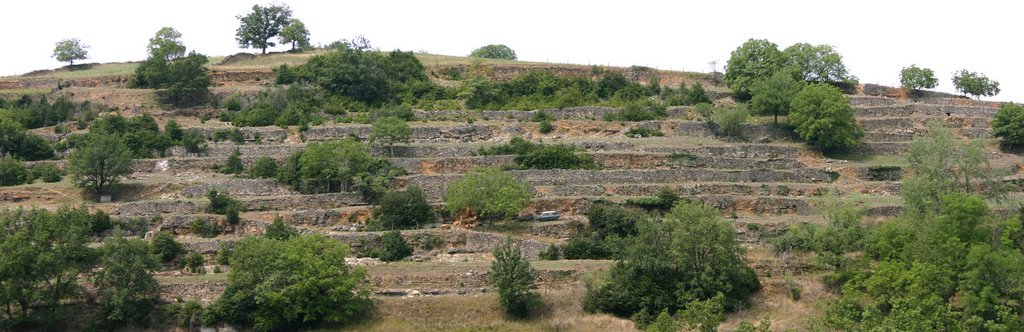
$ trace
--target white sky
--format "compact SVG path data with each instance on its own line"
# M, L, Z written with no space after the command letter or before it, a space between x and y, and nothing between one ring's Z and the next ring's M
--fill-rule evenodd
M496 42L511 46L522 60L625 66L638 65L677 70L710 72L709 61L716 60L721 71L731 51L749 38L767 38L783 48L798 42L834 45L842 55L849 70L863 82L898 86L899 69L912 64L933 69L940 80L938 91L952 92L951 73L962 68L982 73L1001 83L1002 93L993 100L1024 101L1024 70L1019 59L1024 47L1020 42L1020 5L1012 1L973 1L948 4L944 1L715 1L532 1L342 1L286 0L295 17L305 22L315 45L362 34L382 50L398 49L464 56L476 47ZM88 63L143 60L148 39L161 27L170 25L182 33L185 46L207 55L228 55L243 51L235 44L236 15L247 13L253 4L265 2L227 0L125 1L79 1L19 0L5 2L0 25L0 35L6 46L0 52L0 76L63 66L50 56L55 43L64 38L77 37L90 46Z

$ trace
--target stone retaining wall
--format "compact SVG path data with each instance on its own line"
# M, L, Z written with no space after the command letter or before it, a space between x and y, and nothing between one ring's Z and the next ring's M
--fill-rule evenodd
M208 191L215 189L222 193L226 193L232 196L269 196L292 195L297 195L297 192L278 186L276 179L229 179L220 183L216 183L190 186L183 189L183 194L187 197L204 197Z

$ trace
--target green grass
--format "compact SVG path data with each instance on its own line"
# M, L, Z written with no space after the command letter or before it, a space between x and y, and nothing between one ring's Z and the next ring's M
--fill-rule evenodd
M69 71L61 69L22 76L25 78L44 78L67 79L89 78L110 76L129 75L133 73L136 67L138 67L138 63L110 63L106 64L96 64L87 69Z

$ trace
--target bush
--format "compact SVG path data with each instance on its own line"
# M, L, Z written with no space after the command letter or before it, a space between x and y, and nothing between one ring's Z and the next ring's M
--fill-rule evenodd
M538 129L540 133L545 134L551 133L554 129L553 124L552 126L551 122L545 120L540 123Z
M568 145L560 144L554 145L544 145L529 152L518 156L514 159L522 168L529 169L595 169L600 168L590 155L576 153L577 148Z
M551 244L547 249L540 251L539 256L540 260L559 260L561 257L561 251L559 246L555 244Z
M743 134L743 126L748 121L750 114L746 107L742 105L738 105L733 109L721 108L715 110L711 118L717 133L721 135L737 138L742 138Z
M192 273L205 274L205 258L201 255L195 252L189 252L185 257L180 263L180 267L187 270Z
M242 206L239 202L225 193L220 193L216 190L209 190L206 196L210 202L206 209L206 213L219 214L227 214L229 210L234 209L238 210Z
M0 154L9 155L21 159L31 161L49 159L54 157L53 148L48 141L26 130L22 124L5 116L9 114L0 107ZM46 110L48 114L53 110Z
M489 283L497 287L499 302L505 313L515 316L522 317L528 315L531 308L536 306L540 303L539 295L533 291L534 286L534 271L530 264L522 255L520 246L513 242L512 238L507 238L504 242L495 247L493 254L495 259L491 266Z
M667 115L665 106L646 101L641 102L631 102L616 112L606 114L604 118L605 121L628 121L632 122L643 121L648 121L664 119Z
M789 119L790 124L795 127L794 131L809 144L823 150L844 149L858 146L864 133L856 121L853 108L849 105L849 98L843 95L839 89L827 84L811 84L803 88L793 99Z
M152 239L152 246L151 244L152 253L161 261L165 263L170 262L179 256L183 249L182 245L176 241L174 237L170 232L164 231L159 231Z
M224 321L236 326L251 326L256 330L293 330L325 323L330 324L347 323L364 316L372 305L370 292L365 283L366 275L365 269L347 265L345 259L350 249L340 242L320 235L292 237L284 242L260 237L249 237L237 242L230 259L231 267L226 288L220 298L207 309L207 317L209 322Z
M0 159L0 186L11 186L24 184L30 175L28 171L22 163L22 162L9 155L8 155Z
M244 166L240 158L240 152L237 148L229 155L225 165L220 168L220 172L226 174L241 174L244 170Z
M217 225L206 220L197 218L192 221L189 225L189 229L192 233L200 236L206 238L211 238L216 236L222 231Z
M194 130L188 130L183 133L181 141L182 145L188 153L201 153L206 151L208 147L205 143L205 138L200 134Z
M528 184L508 174L492 168L493 169L478 169L470 172L454 182L449 186L445 195L445 203L450 212L457 215L467 209L484 218L498 218L515 216L529 203L533 196L532 192Z
M191 300L184 303L174 303L168 304L165 308L168 315L177 326L191 330L202 326L202 322L204 314L204 309L201 303L196 300Z
M1003 143L1007 145L1014 146L1024 145L1024 106L1012 103L1003 103L992 121L992 126L993 136L1001 138Z
M270 239L284 241L294 237L298 236L298 231L293 227L284 223L282 218L280 216L276 216L271 225L268 225L265 230L264 236Z
M588 235L579 235L572 237L569 241L562 245L560 249L563 258L568 260L591 259L607 259L611 258L612 254L605 246L603 239L595 234Z
M259 159L252 167L248 169L248 173L249 177L256 178L274 178L277 173L278 167L277 162L273 158L264 156Z
M663 137L664 133L659 130L639 127L635 127L637 128L632 128L625 132L625 136L633 138L652 137Z
M235 225L239 224L240 220L240 212L238 206L232 206L228 208L225 214L225 220L228 225Z
M388 262L398 261L403 259L412 255L413 250L401 236L400 232L396 230L385 232L380 238L381 246L372 248L361 254L364 256L377 258L383 261Z
M421 224L426 224L435 221L435 216L433 210L426 200L426 196L419 187L412 185L404 191L391 191L387 193L380 199L379 206L374 212L370 223L371 229L376 229L380 230L387 229L419 228Z
M31 168L31 177L41 179L45 182L50 183L57 182L61 181L62 177L62 172L56 165L52 164L37 164Z

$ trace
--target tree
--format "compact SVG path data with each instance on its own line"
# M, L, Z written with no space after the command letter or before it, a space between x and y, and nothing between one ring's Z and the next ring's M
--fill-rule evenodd
M749 87L757 80L767 78L783 67L785 60L783 53L779 51L777 45L767 40L759 39L750 39L732 52L727 64L724 80L730 89L741 99L750 99Z
M473 50L469 56L473 57L495 59L514 60L518 60L515 51L503 44L490 44Z
M789 123L795 127L794 131L804 140L811 145L824 150L843 149L859 145L864 133L856 121L853 108L849 105L849 98L843 95L839 89L830 85L818 83L806 86L795 96L791 104Z
M406 143L410 141L412 130L405 121L400 118L388 116L374 121L371 129L370 140L372 142L382 143L389 148L390 154L394 158L394 152L393 148L394 144L399 142Z
M287 25L283 27L280 33L280 41L282 44L286 44L290 43L293 51L300 49L306 49L310 48L309 33L303 22L297 19L291 19Z
M262 54L266 54L267 47L272 47L277 44L268 40L281 34L283 28L290 23L292 13L290 9L287 5L269 5L265 7L256 4L252 8L252 12L244 16L240 15L236 17L240 21L240 25L236 32L236 40L241 48L261 48Z
M421 224L425 224L435 221L435 216L433 210L426 200L426 196L418 186L413 185L408 187L405 191L391 191L383 195L379 202L379 207L373 211L373 218L371 222L376 229L384 229L419 228Z
M29 173L28 171L21 161L9 155L0 158L0 186L11 186L20 185L26 183L29 177Z
M1000 93L999 82L991 80L982 74L968 71L965 68L954 74L952 81L956 90L966 95L972 95L980 99L981 96L994 96Z
M993 132L993 136L1002 138L1004 144L1014 146L1024 145L1024 105L1012 103L1004 103L997 112L991 123Z
M803 82L795 80L792 74L783 70L775 73L769 78L755 81L750 88L750 92L752 96L751 103L751 108L756 112L763 114L769 114L773 115L775 124L778 124L778 115L787 115L790 110L790 105L796 94L800 92L804 86Z
M99 313L101 324L106 328L116 328L131 322L143 327L150 313L154 310L159 299L160 288L152 273L160 267L158 261L151 253L148 243L140 239L126 239L122 233L118 233L104 242L100 264L101 268L94 278L100 299Z
M921 68L914 65L903 68L900 73L900 78L901 86L909 92L914 92L918 90L935 88L938 84L938 80L934 76L933 70L926 68Z
M748 297L760 287L756 274L746 263L743 257L744 251L737 241L735 230L731 224L721 218L721 214L717 209L689 201L679 201L662 221L644 219L637 224L637 235L626 239L621 260L615 263L605 275L591 282L584 300L584 309L590 312L597 311L610 313L622 317L635 317L639 323L650 323L652 313L667 309L671 312L682 309L689 303L703 301L722 296L721 304L726 311L735 310L747 302Z
M182 36L180 32L170 27L163 27L150 39L147 48L147 52L151 58L158 58L166 61L170 61L184 56L187 48L181 43L180 39Z
M535 272L528 261L522 256L521 247L510 237L495 247L493 251L494 260L490 268L489 283L497 288L499 302L505 313L522 318L527 315L532 307L540 301L539 296L531 289L535 288L534 279Z
M454 214L458 214L467 209L486 218L499 218L517 215L529 203L533 196L530 186L526 183L509 174L501 172L498 168L478 169L468 173L448 186L445 198L446 207Z
M167 263L172 261L180 255L183 250L182 245L174 239L174 237L170 232L164 231L159 231L152 239L152 246L151 244L152 253L162 262Z
M25 160L31 161L49 159L54 156L53 149L48 141L28 131L18 122L5 116L0 116L0 155L10 155Z
M231 268L226 288L221 296L209 309L209 318L243 326L251 326L258 331L293 329L325 323L338 324L351 322L362 317L372 305L369 288L365 285L366 271L361 267L351 267L345 261L350 249L345 244L321 235L291 237L286 240L275 240L263 237L249 237L237 242L229 259Z
M270 157L264 156L257 160L257 161L253 166L248 169L248 173L249 177L256 178L273 178L276 176L278 167L277 163L274 159Z
M958 192L978 194L992 198L1002 197L1009 189L1009 185L1001 180L1002 174L991 166L985 153L983 140L976 140L968 142L957 140L952 131L940 122L931 122L927 124L928 134L911 142L907 155L909 169L913 176L903 180L901 192L909 210L921 213L936 213L942 209L942 195L949 192Z
M69 62L70 65L73 65L75 60L83 60L88 58L88 54L87 50L89 46L84 44L77 38L71 38L62 40L55 44L55 47L52 56L61 62Z
M91 225L91 218L81 210L63 207L55 212L39 209L20 209L0 212L0 263L0 324L10 323L23 324L41 323L45 326L51 326L66 318L63 310L59 310L62 303L73 303L79 301L83 290L78 278L89 271L96 258L95 251L89 248Z
M715 109L712 115L711 120L715 127L715 131L720 134L731 137L739 138L743 138L743 127L749 119L750 114L747 108L744 104L739 104L734 107L728 108L719 108Z
M110 188L120 182L122 178L132 173L131 165L133 161L129 149L118 137L106 134L89 134L84 141L71 152L68 157L68 168L73 180L77 186L91 191L98 195L102 195L108 192Z
M813 45L805 43L798 43L786 48L783 52L785 59L785 65L796 69L799 76L805 81L813 83L834 83L855 82L856 78L849 74L845 66L842 61L842 56L830 45Z

